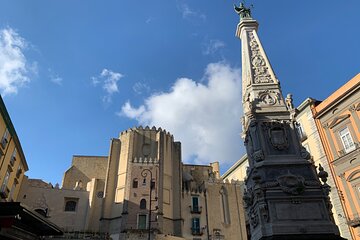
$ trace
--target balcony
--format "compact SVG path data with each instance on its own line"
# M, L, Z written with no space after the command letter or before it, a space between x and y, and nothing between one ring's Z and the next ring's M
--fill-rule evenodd
M213 240L224 240L225 238L225 236L223 235L218 235L214 234L216 235L210 235L210 239Z
M203 230L200 228L191 228L192 235L195 236L202 236L203 234Z
M210 235L210 239L213 240L224 240L225 238L225 236L221 234L221 229L213 229L213 233L214 234Z
M9 196L10 190L6 187L8 186L3 185L0 190L0 197L1 199L5 199Z
M352 148L347 149L343 149L339 151L338 150L339 157L342 157L351 152L355 150L360 148L360 144L355 142L354 145L354 147Z
M190 206L192 205L189 206L191 214L201 214L202 210L202 207L200 206Z

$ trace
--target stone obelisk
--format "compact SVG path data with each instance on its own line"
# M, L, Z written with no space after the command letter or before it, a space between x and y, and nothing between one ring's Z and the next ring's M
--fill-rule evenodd
M258 36L257 32L258 24L251 16L250 10L242 4L234 9L240 16L240 21L237 27L236 36L241 39L242 62L242 91L244 114L242 119L243 129L243 135L249 161L244 198L247 213L250 224L251 240L263 239L289 239L293 240L300 239L342 239L339 234L338 228L334 223L331 210L332 206L328 196L330 187L326 183L327 174L320 165L318 173L310 158L310 154L301 145L296 132L296 123L294 118L296 113L290 95L285 99L282 94L279 81L276 77Z

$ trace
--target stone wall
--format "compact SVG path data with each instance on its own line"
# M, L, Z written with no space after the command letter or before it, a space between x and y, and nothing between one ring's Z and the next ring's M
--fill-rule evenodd
M80 181L84 189L86 185L92 178L99 179L105 179L107 164L108 156L73 156L72 165L64 174L62 185L62 188L67 189L74 189L78 183L79 185Z

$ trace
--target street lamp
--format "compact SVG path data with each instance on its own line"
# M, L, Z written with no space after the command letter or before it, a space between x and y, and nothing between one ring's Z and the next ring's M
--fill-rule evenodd
M152 198L152 190L153 190L155 186L155 181L153 184L152 171L149 169L143 169L141 173L141 176L146 179L147 176L150 175L150 179L149 196L149 211L148 228L148 240L152 239L151 238L151 212L153 211L151 207L152 206L152 202L157 201L157 197L155 197L154 201ZM158 208L154 209L157 210L157 209Z

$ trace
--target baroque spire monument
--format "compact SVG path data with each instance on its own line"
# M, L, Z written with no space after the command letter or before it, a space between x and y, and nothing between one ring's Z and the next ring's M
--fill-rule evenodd
M275 74L268 58L263 48L257 33L258 25L257 21L252 18L250 9L241 4L234 9L240 17L240 21L237 27L236 34L241 40L242 72L242 99L244 114L242 119L243 131L243 136L249 161L249 166L245 182L246 186L244 197L246 211L250 224L251 240L278 239L290 239L294 240L301 239L341 239L338 228L334 222L332 214L332 207L329 197L330 187L327 183L327 174L320 165L318 173L311 159L310 153L301 145L297 135L295 118L296 110L293 105L291 94L284 98L280 87L280 83Z

